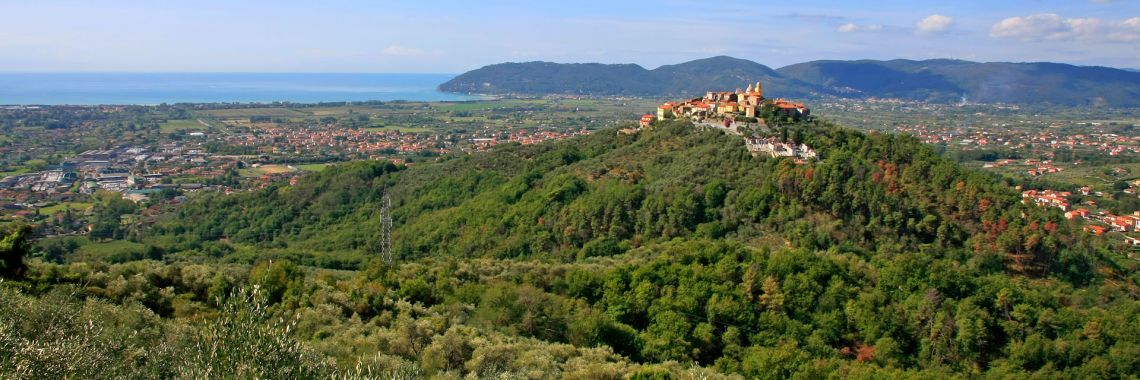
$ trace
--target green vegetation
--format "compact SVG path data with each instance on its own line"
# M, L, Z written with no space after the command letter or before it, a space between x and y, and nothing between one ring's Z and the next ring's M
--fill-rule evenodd
M88 202L63 202L55 205L41 208L39 210L40 214L52 215L58 212L63 212L67 210L70 210L74 212L83 212L91 208L95 204Z
M331 164L304 164L300 165L295 165L299 170L313 172L319 172L324 170L328 168Z
M143 257L121 261L97 256L110 245L82 245L59 265L32 260L24 280L0 283L6 303L0 306L0 377L79 377L86 373L129 374L136 377L196 377L231 366L238 377L529 378L788 378L792 377L921 378L1025 377L1118 378L1140 373L1140 302L1136 263L1119 259L1053 209L1024 206L1008 182L958 165L911 137L862 133L821 122L790 126L788 133L818 151L822 160L799 166L790 160L751 156L739 138L666 121L631 136L611 129L557 143L531 145L503 144L488 153L456 155L408 167L377 161L341 163L301 178L295 186L277 182L257 191L197 196L144 231L110 221L127 207L105 198L93 208L126 251L142 249ZM380 261L380 207L384 193L392 200L394 264ZM258 289L231 297L232 289ZM60 323L42 322L58 313Z
M17 224L0 226L0 279L7 278L18 278L22 277L26 268L24 260L30 251L30 246L31 230L30 226Z
M197 120L170 120L160 125L162 133L172 133L178 131L194 131L205 130L209 128L209 126L201 123Z
M364 128L364 130L373 131L398 131L404 133L429 133L434 131L430 128L418 127L414 127L395 125L379 125L381 126L376 126Z
M286 108L276 107L262 107L260 108L255 107L251 108L215 109L203 112L206 114L214 117L227 118L245 118L261 116L274 117L298 117L309 116L310 114Z

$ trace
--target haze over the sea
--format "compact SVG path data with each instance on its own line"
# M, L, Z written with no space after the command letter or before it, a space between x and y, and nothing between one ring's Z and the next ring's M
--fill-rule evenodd
M452 101L478 99L473 96L436 91L437 85L454 76L449 74L382 74L372 73L356 74L334 73L0 73L0 105L62 105L196 103L230 102L243 103L293 102L304 103L352 101Z

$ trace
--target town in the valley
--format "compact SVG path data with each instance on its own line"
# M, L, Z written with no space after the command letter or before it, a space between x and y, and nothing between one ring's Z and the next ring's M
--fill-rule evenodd
M912 135L960 163L1014 179L1027 203L1056 208L1089 231L1126 246L1140 246L1140 138L1134 137L1135 115L1126 110L1068 110L1022 106L970 104L948 105L886 99L814 99L812 110L801 101L765 97L763 83L754 82L732 91L709 91L700 97L665 101L644 98L551 96L459 102L416 102L313 104L199 104L144 106L0 106L0 125L7 134L0 142L0 215L4 220L35 223L54 234L85 233L101 208L92 207L109 194L136 204L136 215L155 214L201 192L234 192L263 188L275 182L289 182L338 162L361 159L386 160L410 166L445 155L484 151L506 143L529 144L560 140L638 121L619 133L634 133L664 120L687 120L697 127L739 136L754 156L785 158L800 165L821 159L813 147L778 132L780 128L795 128L796 123L819 117L861 129Z

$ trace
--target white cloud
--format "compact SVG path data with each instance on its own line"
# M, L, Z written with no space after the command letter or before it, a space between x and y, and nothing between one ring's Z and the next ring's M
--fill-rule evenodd
M1075 40L1121 42L1129 42L1140 41L1140 17L1134 17L1121 22L1108 22L1095 18L1078 18L1066 19L1056 14L1049 13L1019 17L1011 17L1004 19L993 26L990 31L990 36L996 38L1011 38L1023 40Z
M1114 26L1107 36L1110 40L1120 42L1135 42L1140 41L1140 17L1133 17L1122 22Z
M847 23L839 26L836 30L843 33L862 32L872 32L879 31L883 29L882 25L876 24L859 25L852 23Z
M916 30L919 34L938 34L947 31L953 22L952 18L948 16L937 14L928 16L917 23Z
M419 49L407 47L399 45L391 45L382 50L383 54L387 55L400 56L414 56L426 54L424 50Z

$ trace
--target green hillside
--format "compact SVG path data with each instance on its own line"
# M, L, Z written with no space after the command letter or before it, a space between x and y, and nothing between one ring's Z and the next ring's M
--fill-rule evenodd
M26 368L59 360L35 350L36 344L68 347L67 334L89 337L76 351L98 358L108 373L155 373L154 377L191 376L234 362L276 363L268 373L242 367L246 376L397 378L438 377L555 378L1028 377L1115 378L1140 373L1140 301L1134 264L1119 262L1055 210L1023 206L1016 191L992 176L957 166L911 137L862 133L825 123L797 124L787 134L819 151L822 160L798 166L792 160L750 156L739 137L698 130L686 122L666 122L628 136L612 129L558 143L499 146L492 152L448 157L440 162L403 167L377 162L342 163L305 177L293 187L283 183L243 194L199 196L150 228L142 239L164 262L32 264L24 284L2 295L17 302L0 306L0 374L14 351L37 359ZM392 196L394 264L378 261L382 194ZM104 329L145 331L122 343L83 328L91 320ZM60 308L74 311L45 335L41 321ZM254 287L262 297L216 299L235 287ZM235 347L214 359L202 347ZM183 356L193 358L183 366L166 365ZM131 347L162 347L138 355ZM103 299L78 306L77 298Z

